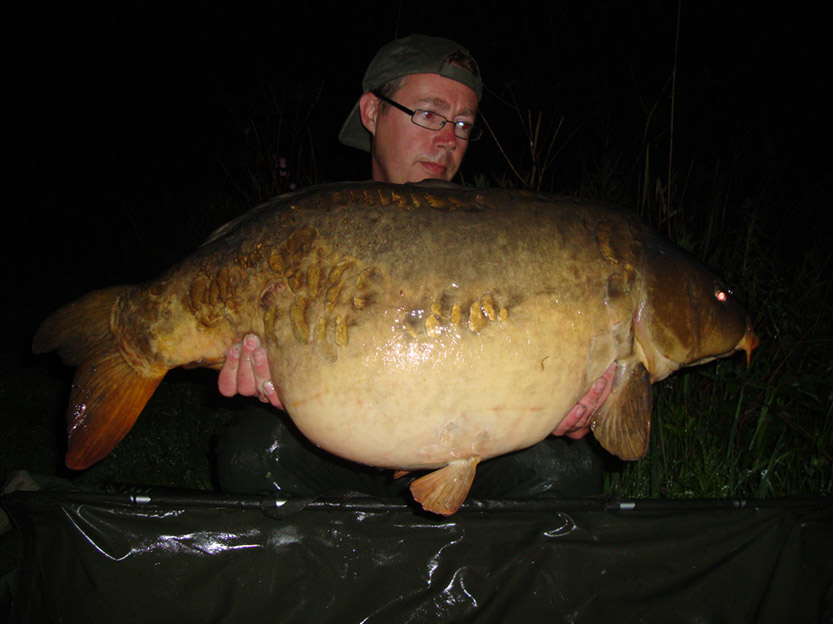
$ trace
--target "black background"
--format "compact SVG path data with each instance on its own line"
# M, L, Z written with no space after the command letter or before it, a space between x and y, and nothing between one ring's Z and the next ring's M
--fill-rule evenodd
M557 144L561 151L543 185L545 191L587 194L589 174L613 176L614 200L629 202L635 164L650 145L659 179L666 175L678 10L677 2L572 2L432 2L340 3L334 12L315 2L58 3L49 9L32 3L7 3L2 10L3 49L5 221L4 357L27 361L30 335L48 312L92 288L147 279L189 252L214 228L233 214L245 193L246 153L253 127L267 127L279 109L288 123L281 136L291 176L303 168L291 158L300 145L305 151L305 174L313 151L316 181L369 178L367 155L339 144L335 135L359 94L363 71L378 48L394 38L416 32L448 36L467 46L478 60L487 88L481 107L515 161L523 159L525 139L511 103L563 121ZM680 185L685 178L704 198L716 192L707 172L721 172L728 181L720 190L728 206L759 211L785 246L803 246L811 237L829 237L831 173L831 5L827 2L730 2L682 1L674 107L674 168ZM466 181L507 169L496 144L488 138L470 149L463 170Z

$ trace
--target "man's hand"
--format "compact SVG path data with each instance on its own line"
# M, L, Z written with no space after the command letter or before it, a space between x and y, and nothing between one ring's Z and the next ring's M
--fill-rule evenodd
M249 334L244 337L243 342L232 345L227 351L225 361L219 375L218 382L219 392L225 396L230 397L238 393L245 396L257 396L263 402L267 402L282 410L283 406L272 383L266 350L260 346L259 338L253 334Z
M553 432L555 436L565 435L572 439L580 439L590 432L589 422L591 417L608 396L611 389L611 381L616 370L616 363L614 362L599 379L597 379L588 391L574 406Z

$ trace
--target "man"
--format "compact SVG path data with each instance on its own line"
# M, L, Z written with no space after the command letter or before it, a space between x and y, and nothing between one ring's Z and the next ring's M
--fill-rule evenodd
M396 183L418 182L430 178L450 180L456 175L471 140L479 138L480 130L474 126L479 101L482 95L482 83L477 65L467 50L447 39L414 34L382 47L370 64L362 82L363 92L340 131L339 138L343 144L370 152L372 181ZM247 335L241 343L230 347L218 381L219 390L224 396L254 395L278 408L282 407L278 394L271 381L267 355L255 335ZM611 367L575 406L553 433L579 440L589 432L589 418L608 395L615 366Z

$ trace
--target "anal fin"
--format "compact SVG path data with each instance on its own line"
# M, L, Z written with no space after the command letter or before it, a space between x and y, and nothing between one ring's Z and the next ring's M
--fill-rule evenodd
M425 510L445 516L450 516L458 510L464 501L471 487L479 460L478 456L464 459L454 460L444 467L434 471L416 480L411 484L410 489L415 500L420 503Z
M647 451L650 437L652 398L650 375L642 363L621 365L613 380L610 394L591 420L591 428L599 443L608 451L624 460L632 461L643 458Z

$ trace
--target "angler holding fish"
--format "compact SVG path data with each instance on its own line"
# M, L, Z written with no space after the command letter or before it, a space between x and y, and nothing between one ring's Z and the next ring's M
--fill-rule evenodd
M467 50L447 39L413 35L390 43L381 49L369 66L362 83L363 94L344 123L339 138L343 144L371 153L372 180L400 184L418 182L431 178L451 181L457 173L470 142L479 139L482 131L474 125L483 86L478 66ZM230 348L218 381L220 392L226 396L237 394L254 395L278 408L283 407L271 380L267 353L256 335L249 335ZM587 391L553 433L578 440L590 432L589 418L610 392L610 381L616 367L612 366Z
M478 135L474 121L482 86L475 69L450 41L416 38L390 44L416 58L397 88L387 92L368 77L400 78L379 54L367 72L364 94L340 133L344 143L370 149L374 182L323 185L275 198L222 227L195 253L150 283L97 290L55 312L38 330L32 347L37 353L57 349L67 363L78 367L69 407L67 466L82 469L106 456L126 434L169 369L186 365L225 367L219 382L223 393L233 393L236 379L259 388L270 378L277 394L268 401L282 405L302 433L320 448L355 462L402 472L432 470L411 483L412 495L428 512L452 515L467 497L478 463L536 445L554 432L580 438L590 428L603 448L627 461L643 457L649 445L652 385L683 367L754 349L758 342L746 313L711 271L632 216L595 202L517 191L469 189L450 184L470 141ZM251 343L238 359L227 350L249 333L261 337L260 363L250 370ZM428 177L441 178L421 184L401 184Z

